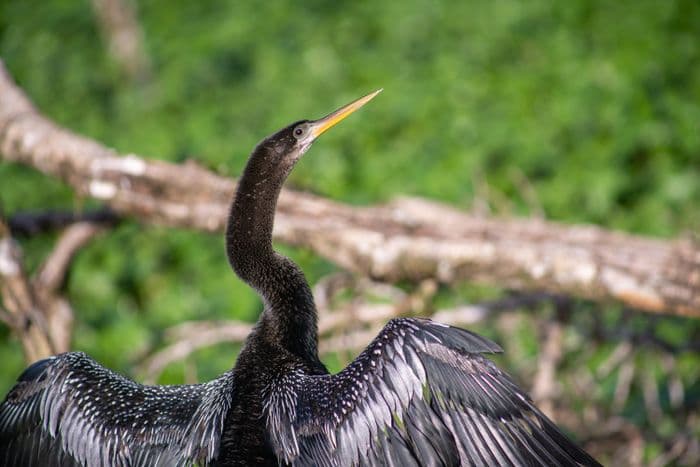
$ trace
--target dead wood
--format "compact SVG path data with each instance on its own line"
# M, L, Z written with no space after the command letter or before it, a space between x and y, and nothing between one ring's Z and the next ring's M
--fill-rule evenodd
M280 199L274 232L277 241L309 248L345 269L383 281L407 280L416 282L431 279L446 285L466 281L496 285L515 290L535 290L604 302L617 301L630 307L651 312L700 317L700 248L689 239L662 240L616 232L589 225L566 225L540 220L480 218L438 203L417 199L398 199L386 205L366 207L354 207L309 194L284 189ZM81 195L100 199L120 214L137 217L143 222L211 231L222 231L235 182L192 163L178 165L130 154L121 155L97 142L75 134L56 125L38 112L0 64L0 152L4 160L25 164L66 182Z

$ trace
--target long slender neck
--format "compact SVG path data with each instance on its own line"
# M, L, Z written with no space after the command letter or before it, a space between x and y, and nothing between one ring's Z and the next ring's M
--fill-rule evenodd
M242 176L230 210L226 234L226 245L229 262L238 276L258 292L266 306L260 321L260 328L264 334L294 354L308 361L318 362L317 345L317 315L311 290L300 268L289 259L275 252L272 246L272 233L276 204L282 186L292 168L295 158L286 159L272 143L263 141L253 152Z

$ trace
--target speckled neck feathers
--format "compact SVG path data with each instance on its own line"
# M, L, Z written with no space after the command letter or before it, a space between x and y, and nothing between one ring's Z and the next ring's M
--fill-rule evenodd
M317 315L311 291L301 269L289 259L275 252L272 245L272 234L275 210L281 187L302 152L291 134L291 126L262 141L252 153L240 181L236 195L232 204L226 232L226 244L228 259L233 269L240 278L256 290L266 305L258 327L265 333L265 337L305 360L318 361L317 350Z

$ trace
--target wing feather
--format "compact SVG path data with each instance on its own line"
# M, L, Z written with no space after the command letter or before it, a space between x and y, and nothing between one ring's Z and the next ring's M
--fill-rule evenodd
M33 465L88 465L92 466L187 465L194 463L206 463L214 458L218 450L224 419L233 398L233 378L230 372L207 384L178 386L146 386L140 385L104 368L82 353L73 352L52 357L35 363L27 368L0 407L0 466Z
M481 354L501 351L500 347L489 340L465 330L418 319L393 319L360 356L337 375L301 375L290 384L273 384L270 392L282 391L270 400L293 400L291 406L272 403L267 406L268 431L272 445L281 460L292 465L395 465L403 467L413 465L574 465L599 465L595 460L578 447L535 407L527 395L504 373Z

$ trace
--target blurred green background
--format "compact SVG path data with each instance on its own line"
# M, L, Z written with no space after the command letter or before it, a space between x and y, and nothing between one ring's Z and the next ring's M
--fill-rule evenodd
M700 3L696 1L423 1L293 2L178 2L155 0L135 2L149 65L147 75L131 80L109 53L90 1L0 1L0 58L41 111L59 124L124 152L177 162L192 158L224 175L238 176L251 149L262 137L297 119L318 117L353 98L380 87L386 90L368 107L319 141L293 172L290 185L352 204L378 203L399 195L423 196L501 216L531 216L542 212L549 219L571 223L588 222L639 234L671 238L700 231ZM254 321L261 308L256 296L232 276L224 256L222 236L147 227L129 221L84 249L72 269L66 292L77 313L74 348L86 351L102 364L131 376L145 353L162 344L164 328L186 320L233 318ZM0 168L0 201L5 214L29 210L82 208L92 202L76 198L70 189L25 167L1 163ZM0 395L6 392L25 364L20 346L5 327L0 327ZM520 346L501 341L509 355L501 363L519 376L537 361L537 330L523 326ZM221 344L197 353L191 360L200 381L211 378L232 366L237 348ZM679 372L685 388L683 410L697 411L700 391L698 354L680 355ZM312 283L337 268L307 251L285 249L303 268ZM664 395L666 382L651 350L649 370L659 383L667 434L687 428L700 435L700 424L679 427ZM621 414L643 430L657 430L643 412L642 389L635 386ZM440 304L470 303L500 292L467 287L440 292ZM662 317L664 333L679 343L698 334L698 322ZM50 249L55 236L45 235L22 241L30 269L36 267ZM645 463L665 450L663 433L645 438ZM182 383L186 364L175 364L162 375L160 383ZM612 400L616 375L612 374L594 397L601 405ZM591 365L604 359L616 345L612 342L598 346ZM619 307L612 305L602 313L612 321L623 319ZM488 327L475 329L498 338Z

